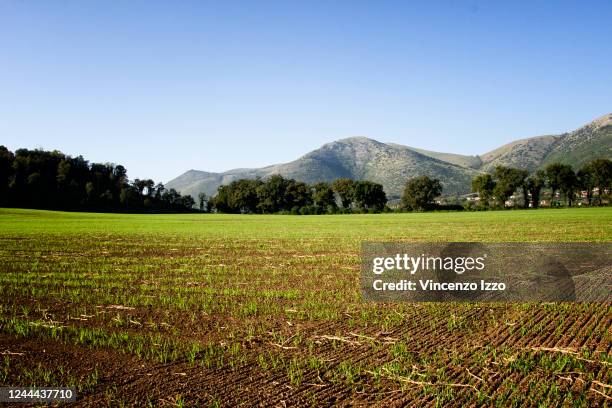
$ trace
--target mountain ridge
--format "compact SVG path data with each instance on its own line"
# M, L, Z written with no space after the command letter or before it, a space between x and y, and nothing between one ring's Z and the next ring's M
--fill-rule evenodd
M347 137L330 142L291 161L258 168L238 168L219 173L191 169L167 183L167 188L174 188L182 194L189 194L195 197L202 191L211 197L219 186L241 178L264 178L277 174L309 183L332 180L343 177L355 179L366 179L381 183L390 199L398 198L407 179L415 176L426 175L440 179L444 188L444 194L461 194L469 192L471 179L477 174L492 171L496 166L501 165L523 168L532 171L554 161L558 161L578 167L595 158L612 158L612 113L601 116L576 130L556 135L537 136L515 140L483 154L473 156L438 152L392 143L385 143L363 136Z

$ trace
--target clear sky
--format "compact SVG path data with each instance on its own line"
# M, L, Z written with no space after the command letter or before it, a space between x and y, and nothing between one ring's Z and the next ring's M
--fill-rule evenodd
M189 169L220 171L238 167L254 167L290 161L329 141L357 135L434 150L478 155L515 139L570 130L612 110L612 1L523 1L432 1L215 1L60 1L0 0L0 142L13 150L19 147L57 149L95 161L125 164L131 178L146 177L165 182Z

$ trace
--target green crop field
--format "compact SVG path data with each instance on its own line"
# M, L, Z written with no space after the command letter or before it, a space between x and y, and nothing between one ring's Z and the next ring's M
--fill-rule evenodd
M612 241L612 208L523 211L317 216L220 215L214 214L164 215L99 214L0 209L0 386L74 386L78 390L77 406L256 406L376 405L386 406L602 406L612 401L612 305L608 303L527 303L523 304L401 303L391 304L362 302L359 287L360 246L362 241Z

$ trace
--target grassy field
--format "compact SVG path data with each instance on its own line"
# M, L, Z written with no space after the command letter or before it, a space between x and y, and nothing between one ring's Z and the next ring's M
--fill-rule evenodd
M359 248L363 240L424 241L612 241L612 208L454 213L319 216L177 215L120 215L0 209L0 386L57 385L78 387L78 406L164 405L171 406L296 406L345 405L416 406L601 406L612 401L611 304L447 304L386 304L362 302L359 287Z

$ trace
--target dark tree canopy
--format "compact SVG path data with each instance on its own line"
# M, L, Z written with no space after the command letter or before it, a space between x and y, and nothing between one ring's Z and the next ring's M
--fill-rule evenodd
M342 186L343 195L338 194L340 199L344 198L345 211L353 207L355 211L379 212L385 208L387 200L382 185L367 181L355 181L344 178L339 184L320 182L311 185L292 179L287 179L279 175L274 175L266 180L257 179L253 180L245 179L237 180L225 186L220 186L216 195L209 202L210 208L218 212L231 213L263 213L267 214L280 213L303 214L316 214L335 213L338 209L333 184Z
M286 205L287 209L294 212L298 211L302 208L312 205L312 194L311 187L305 183L297 181L290 179L287 186L286 193Z
M334 192L330 184L323 182L317 182L312 187L312 196L313 204L322 212L335 212L337 206L335 197Z
M566 166L560 176L561 180L560 191L564 196L568 205L571 206L573 202L575 197L575 193L578 186L578 181L575 173L571 166Z
M258 188L263 184L259 179L253 180L242 179L232 182L229 186L229 207L238 210L235 212L244 213L252 213L256 212L258 203Z
M493 194L493 191L495 187L495 182L490 174L482 174L475 177L472 181L472 191L478 193L481 201L481 204L486 207Z
M604 190L609 192L612 191L612 161L607 159L596 159L585 166L584 170L590 173L590 178L591 176L593 186L598 189L599 202L601 205L601 199Z
M540 202L540 198L541 190L545 187L546 181L546 175L543 170L539 170L529 176L526 180L526 185L528 193L531 195L531 201L533 208L538 208Z
M558 163L552 163L545 168L548 186L551 188L551 206L555 200L556 192L559 191L566 193L573 190L575 183L575 175L571 166L566 164Z
M386 194L383 189L382 185L368 181L354 181L354 190L353 195L355 204L358 209L382 211L387 202Z
M478 192L481 200L487 201L492 193L497 199L499 205L503 208L507 199L518 191L522 191L523 199L523 205L526 209L530 203L533 208L537 208L540 204L540 198L545 187L550 189L550 206L560 205L557 199L557 193L561 193L565 200L566 205L571 206L579 199L581 204L591 205L595 202L601 205L604 197L608 197L612 188L612 161L608 159L596 159L583 166L579 171L575 172L571 165L560 163L552 163L541 169L530 174L527 170L498 166L492 176L488 174L480 174L472 179L472 190Z
M494 173L495 185L493 192L494 195L502 207L505 203L514 192L525 185L525 180L529 174L527 170L513 168L501 166L497 166Z
M441 195L442 191L442 187L440 181L437 179L431 179L426 176L420 176L408 180L405 186L402 198L402 204L405 209L416 211L424 211L433 207L435 198Z
M149 179L129 181L127 177L127 171L123 166L107 163L90 163L81 156L71 157L57 151L19 149L14 154L4 147L0 145L0 205L29 208L68 210L114 211L146 212L153 211L190 211L195 202L191 196L182 196L173 190L165 191L162 183L155 185L154 181Z
M355 189L355 184L353 180L346 178L340 178L332 181L332 187L335 193L339 196L341 204L344 209L349 209L354 199Z
M290 181L279 175L274 175L259 187L257 191L259 203L258 204L258 210L263 213L273 213L290 210L288 203L287 191Z
M198 207L200 211L205 212L207 209L207 205L208 201L207 196L205 193L202 192L198 194Z
M231 182L230 184L219 187L216 195L209 200L210 209L213 209L218 212L227 213L253 213L258 212L261 205L260 198L260 189L264 184L258 179L253 180L249 179L241 179Z

